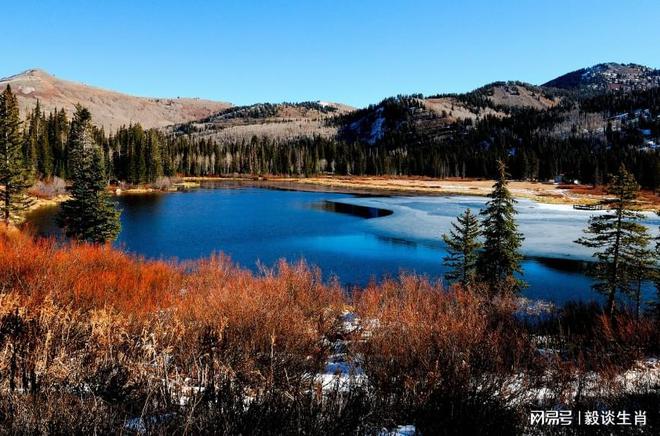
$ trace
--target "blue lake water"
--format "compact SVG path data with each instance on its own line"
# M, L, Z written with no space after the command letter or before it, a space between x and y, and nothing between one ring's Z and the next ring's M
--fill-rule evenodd
M259 262L270 267L282 258L292 261L303 259L320 267L325 278L335 275L347 286L360 285L405 271L421 273L440 279L446 270L442 263L445 252L441 237L457 214L469 207L477 211L486 200L478 197L360 197L337 193L272 189L234 184L214 183L193 191L162 194L120 196L115 199L122 210L122 230L116 243L117 247L149 258L190 260L206 256L214 252L224 252L241 266L257 270ZM520 229L527 236L522 248L526 258L523 264L524 279L529 285L524 295L559 303L573 299L593 299L595 295L590 287L593 281L583 272L590 253L572 242L585 226L590 213L559 206L547 206L521 200L518 205ZM30 216L30 222L40 234L54 234L54 210L43 209ZM659 221L651 219L649 225L657 227ZM651 287L646 287L647 298L651 295Z

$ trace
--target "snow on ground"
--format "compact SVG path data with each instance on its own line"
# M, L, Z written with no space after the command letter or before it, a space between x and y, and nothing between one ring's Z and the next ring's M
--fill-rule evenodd
M551 302L543 300L535 299L531 299L524 297L519 297L517 303L517 313L521 315L536 316L542 316L547 315L553 313L557 309L556 305Z
M628 393L639 393L660 386L660 358L650 357L640 361L608 383L595 373L582 374L581 380L568 383L563 392L556 392L545 386L531 386L525 373L514 375L505 383L499 394L513 406L522 404L573 399L579 394L584 397L595 396L605 393L614 386ZM332 342L333 352L329 357L322 372L314 376L315 382L321 386L322 392L347 392L353 387L368 383L368 377L359 363L359 357L349 360L348 351L349 339L337 339ZM348 337L354 334L359 335L358 339L368 337L370 330L379 326L378 320L362 320L353 312L346 310L340 317L340 337ZM124 421L124 430L140 434L146 433L148 428L166 421L171 418L172 414L137 417ZM538 336L535 342L539 353L550 359L558 356L562 351L552 347L552 337ZM415 425L400 425L392 429L381 429L378 436L412 436L417 434ZM192 387L185 392L194 396L202 390L197 387ZM181 406L187 405L189 398L183 395L179 402ZM244 406L248 407L252 398L246 397Z
M384 133L383 126L385 119L383 115L383 108L379 108L376 113L377 113L377 118L373 123L371 127L370 137L368 141L369 144L373 144L383 137Z
M370 220L368 224L374 232L388 236L411 240L437 242L442 234L449 230L452 221L468 207L476 213L483 207L488 199L483 197L463 196L429 197L396 197L344 198L336 202L393 210L393 215ZM587 225L590 216L605 212L576 210L569 205L544 204L525 199L519 199L517 204L519 229L525 236L522 248L523 254L528 256L586 260L591 260L591 250L575 243L575 240L583 236L583 230ZM652 233L657 234L660 218L648 212L645 222L651 229Z
M129 419L124 422L124 430L135 433L140 434L147 433L148 428L154 427L167 421L174 417L174 414L170 413L156 416L144 417L138 417Z
M360 385L367 381L367 377L357 361L348 359L347 350L348 341L341 339L337 339L332 344L334 353L329 356L323 371L315 376L315 381L320 384L324 392L337 390L341 392L345 392L349 390L351 386ZM360 321L354 312L345 311L341 316L340 321L340 332L342 336L347 336L357 331L360 327Z
M576 377L573 381L566 383L562 392L558 392L546 386L530 387L526 376L522 374L513 376L505 385L500 394L505 398L510 398L510 405L541 403L552 401L564 403L572 401L579 395L583 398L594 398L611 393L613 389L619 392L631 394L642 393L655 389L660 385L660 364L657 358L649 357L635 363L631 368L609 380L593 372L586 373ZM550 358L558 354L559 350L540 348L539 352Z
M401 425L392 430L388 430L384 429L379 434L379 436L413 436L417 434L416 429L414 425Z

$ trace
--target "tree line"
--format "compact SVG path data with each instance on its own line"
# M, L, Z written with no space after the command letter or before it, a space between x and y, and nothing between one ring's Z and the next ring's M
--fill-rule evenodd
M660 187L660 148L644 148L640 127L660 132L660 119L651 117L615 130L610 126L601 136L574 131L566 137L551 132L565 120L572 104L564 103L548 110L510 109L508 117L484 116L477 121L465 120L447 125L436 125L417 98L400 97L385 100L379 105L335 118L339 131L338 137L309 136L290 139L281 139L255 135L249 140L220 142L198 134L165 133L154 129L143 129L139 124L122 127L109 135L101 129L93 128L93 136L102 147L107 178L135 184L150 183L162 176L223 176L237 174L266 174L307 176L325 173L344 175L402 175L413 176L494 178L498 176L497 160L505 163L512 178L523 180L548 180L560 175L586 183L605 184L608 174L616 172L622 162L644 188L653 189ZM24 161L37 177L48 178L53 176L68 179L71 174L69 143L70 122L62 109L45 114L38 103L24 122L22 151ZM591 111L603 110L609 116L613 110L647 106L651 115L660 114L655 90L622 96L601 96L579 103ZM376 115L383 117L383 134L377 141L370 141L368 137ZM360 125L361 118L369 121Z
M600 100L577 101L567 98L553 108L541 110L529 108L506 108L507 116L483 115L476 120L466 119L449 123L440 116L422 108L416 99L407 98L387 99L377 106L344 116L340 122L340 138L347 142L361 144L367 165L353 166L370 174L424 175L438 177L461 177L496 178L498 171L495 163L500 159L505 162L512 178L520 180L548 180L560 175L586 183L607 184L607 175L617 171L622 162L644 188L655 189L660 186L660 148L646 148L640 129L645 128L658 136L660 129L660 106L652 91L644 93L617 95L613 108L645 108L649 117L633 117L622 123L620 129L606 128L601 131L584 131L576 120L582 116L600 114L604 117L610 117L613 111L607 109L607 104L616 98L602 96ZM383 133L378 141L369 144L369 133L380 116ZM469 108L477 114L481 103L473 102Z

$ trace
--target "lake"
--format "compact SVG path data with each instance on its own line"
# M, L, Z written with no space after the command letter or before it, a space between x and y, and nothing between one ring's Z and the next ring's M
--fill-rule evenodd
M326 280L335 274L345 286L363 285L374 279L397 275L401 271L412 271L440 279L447 269L441 264L445 252L441 237L455 217L468 207L477 212L487 200L480 197L367 197L329 192L310 192L278 189L228 182L210 182L193 191L161 194L127 195L116 197L122 216L122 230L115 245L129 252L156 259L196 259L217 252L224 252L240 265L257 271L260 263L270 267L282 258L292 261L303 259L320 267ZM591 252L572 242L580 236L592 212L574 210L569 206L539 204L528 200L520 200L517 206L520 229L524 234L524 279L530 286L523 292L526 297L560 303L573 299L597 298L591 288L592 280L584 274ZM44 208L31 213L27 221L38 233L52 235L58 232L53 220L58 208ZM650 217L647 224L657 229L660 220ZM652 290L648 285L645 290L647 299L651 297Z

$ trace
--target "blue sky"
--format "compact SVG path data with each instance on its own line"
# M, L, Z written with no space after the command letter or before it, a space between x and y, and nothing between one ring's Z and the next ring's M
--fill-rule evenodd
M539 84L571 70L605 61L634 62L660 68L660 1L540 1L395 1L347 0L274 1L109 1L23 0L0 3L3 24L0 28L0 76L7 76L36 66L61 77L136 95L170 97L183 96L202 97L242 104L270 101L328 100L363 106L394 94L420 92L425 94L466 91L496 80L520 80Z

